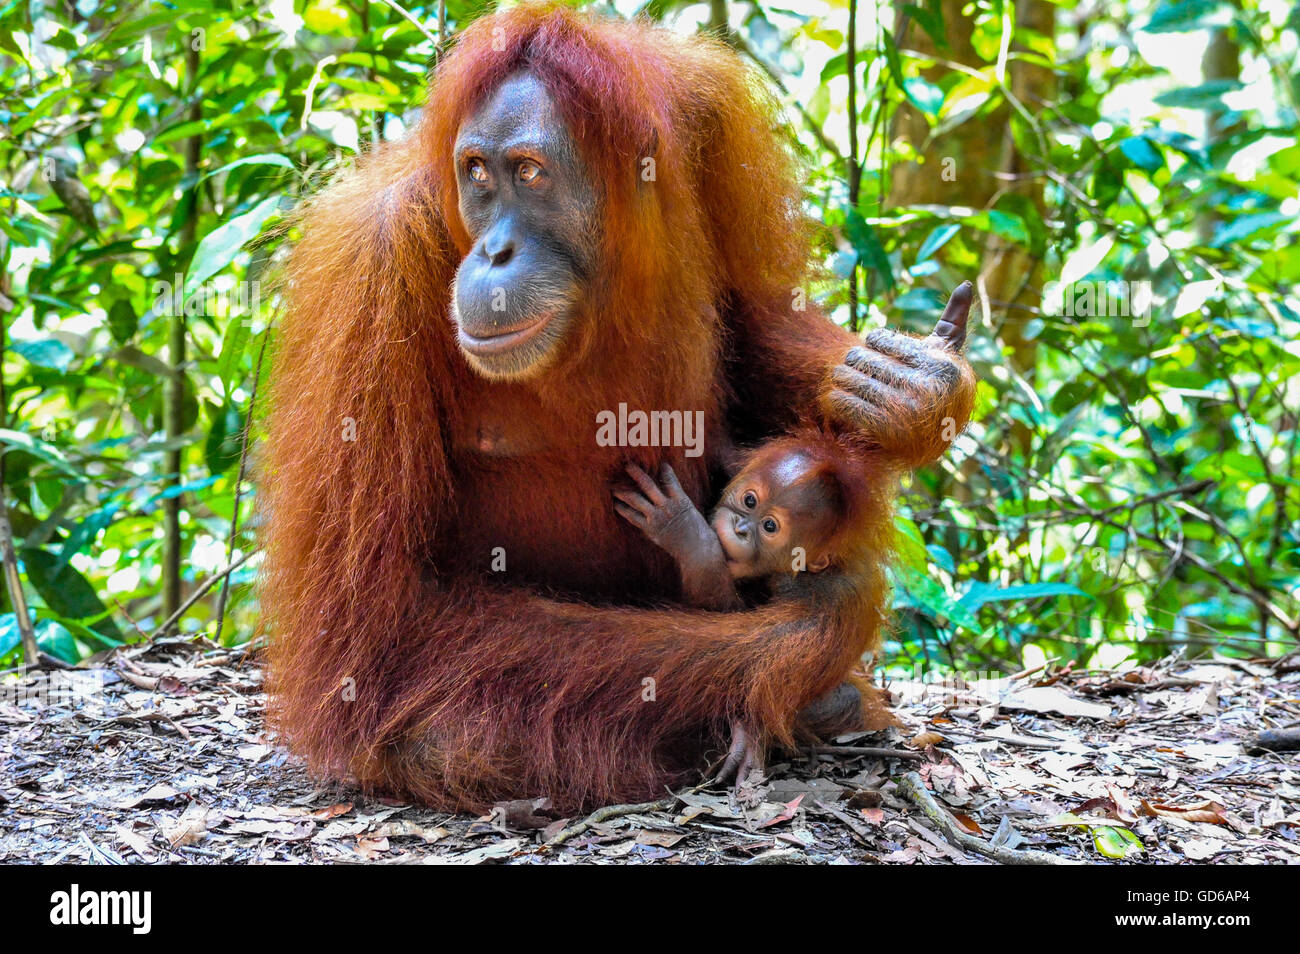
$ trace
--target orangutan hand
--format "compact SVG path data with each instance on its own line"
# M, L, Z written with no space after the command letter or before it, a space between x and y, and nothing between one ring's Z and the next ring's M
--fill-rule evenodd
M842 363L830 370L830 385L822 406L831 421L846 432L854 432L911 468L937 458L964 428L974 400L974 374L961 356L973 294L971 283L963 282L953 293L933 332L923 339L884 328L867 333L862 345L849 349Z

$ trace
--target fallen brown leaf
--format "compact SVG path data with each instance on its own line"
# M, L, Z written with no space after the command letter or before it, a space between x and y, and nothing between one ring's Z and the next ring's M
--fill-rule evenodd
M975 820L965 813L949 810L950 814L959 825L971 834L982 836L984 835L984 831Z
M687 836L683 833L676 833L664 831L656 831L639 829L633 833L636 844L665 848L672 848Z
M806 795L801 794L783 806L781 811L772 817L759 823L756 828L766 828L792 819L796 813L800 804Z
M206 808L196 802L190 804L175 822L161 826L161 830L168 843L174 848L194 846L207 837L207 826L208 812Z
M557 818L558 813L553 810L550 798L541 798L513 800L494 804L490 814L484 820L511 831L529 831L548 828Z
M1215 801L1208 801L1195 805L1182 807L1150 802L1144 798L1141 802L1142 814L1150 816L1213 824L1228 824L1227 819L1223 816L1224 807Z
M387 838L382 836L376 837L368 834L357 836L357 852L367 859L370 860L389 850L389 842Z
M338 803L310 812L310 816L322 820L328 820L348 813L353 810L353 803L349 802Z

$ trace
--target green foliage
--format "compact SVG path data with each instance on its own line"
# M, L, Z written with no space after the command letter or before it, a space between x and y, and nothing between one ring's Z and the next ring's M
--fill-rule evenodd
M837 320L857 327L887 323L925 334L950 288L978 275L994 307L973 320L969 354L982 380L975 423L943 463L911 479L901 515L895 598L900 617L885 658L981 669L1045 655L1106 661L1181 647L1270 654L1295 645L1300 551L1297 457L1300 355L1296 77L1286 72L1298 25L1256 0L1152 0L1101 11L1059 2L1052 37L1015 25L1010 4L976 5L953 25L938 0L901 4L911 32L898 34L887 6L857 11L858 51L848 56L846 0L834 0L813 13L760 4L729 5L740 48L780 82L810 172L809 207L824 225L816 295ZM40 643L47 652L71 660L150 631L161 622L162 500L180 494L186 581L197 584L254 545L243 526L256 504L255 486L242 484L237 539L229 538L256 369L273 333L275 264L291 236L283 213L370 143L401 135L418 103L434 44L388 4L328 0L123 2L0 2L0 308L4 313L3 487ZM987 161L1007 170L1000 148L1014 149L1014 171L988 199L971 197L973 169L959 166L942 202L891 199L890 182L907 163L946 156L949 143L992 142ZM252 561L234 573L228 639L247 639L256 620ZM1236 76L1200 75L1184 50L1202 47L1211 34L1234 44L1243 65ZM688 31L704 6L661 0L643 12ZM163 412L166 384L182 376L180 436L167 440ZM173 370L166 340L174 313L185 316L187 361ZM20 651L7 597L0 616L0 663ZM477 0L446 4L452 34L489 6ZM180 623L185 630L212 629L213 599L200 600ZM1015 80L1025 66L1042 67L1054 89L1027 93ZM861 188L849 200L849 126L856 130ZM929 139L894 134L906 110L920 116ZM407 9L433 33L437 3ZM847 116L848 82L857 83L858 116ZM168 474L167 451L180 449L181 473ZM967 35L976 61L957 67Z

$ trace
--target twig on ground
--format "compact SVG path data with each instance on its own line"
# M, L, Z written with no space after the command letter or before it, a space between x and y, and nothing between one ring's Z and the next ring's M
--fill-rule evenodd
M610 819L643 812L666 811L673 807L687 795L693 795L714 785L718 780L712 776L680 794L675 793L653 802L609 805L595 810L581 821L563 829L545 843L544 848L557 846L585 832L594 826Z
M853 746L813 746L809 749L815 754L839 755L844 756L868 756L880 758L893 758L903 760L923 761L926 757L924 753L885 747Z
M1075 863L1050 853L1036 850L1020 850L993 846L982 839L961 830L943 807L939 805L928 791L918 773L908 772L897 783L899 791L921 810L948 841L961 849L985 856L1002 864L1017 865L1066 865Z
M854 839L864 846L872 846L873 842L869 831L844 811L818 800L813 800L812 804L819 809L834 817L847 827ZM872 862L879 863L881 859L868 851L865 857Z
M593 826L614 818L636 813L663 811L673 807L679 800L679 796L673 795L653 802L629 804L621 804L605 806L594 811L583 820L562 830L545 843L545 847L555 847L591 829Z
M26 601L19 571L7 506L0 495L0 556L3 560L5 582L24 652L24 661L31 666L41 665L42 653L38 646Z
M772 865L805 864L811 863L808 857L805 853L792 848L774 848L753 857L742 863L746 865Z

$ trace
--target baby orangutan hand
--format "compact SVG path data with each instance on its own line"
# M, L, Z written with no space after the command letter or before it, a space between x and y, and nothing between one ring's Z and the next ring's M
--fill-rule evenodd
M615 488L612 493L617 499L615 509L623 517L639 529L653 542L680 561L691 559L694 555L717 546L716 535L696 506L683 490L671 466L663 463L658 483L637 465L628 463L625 470L640 489Z

